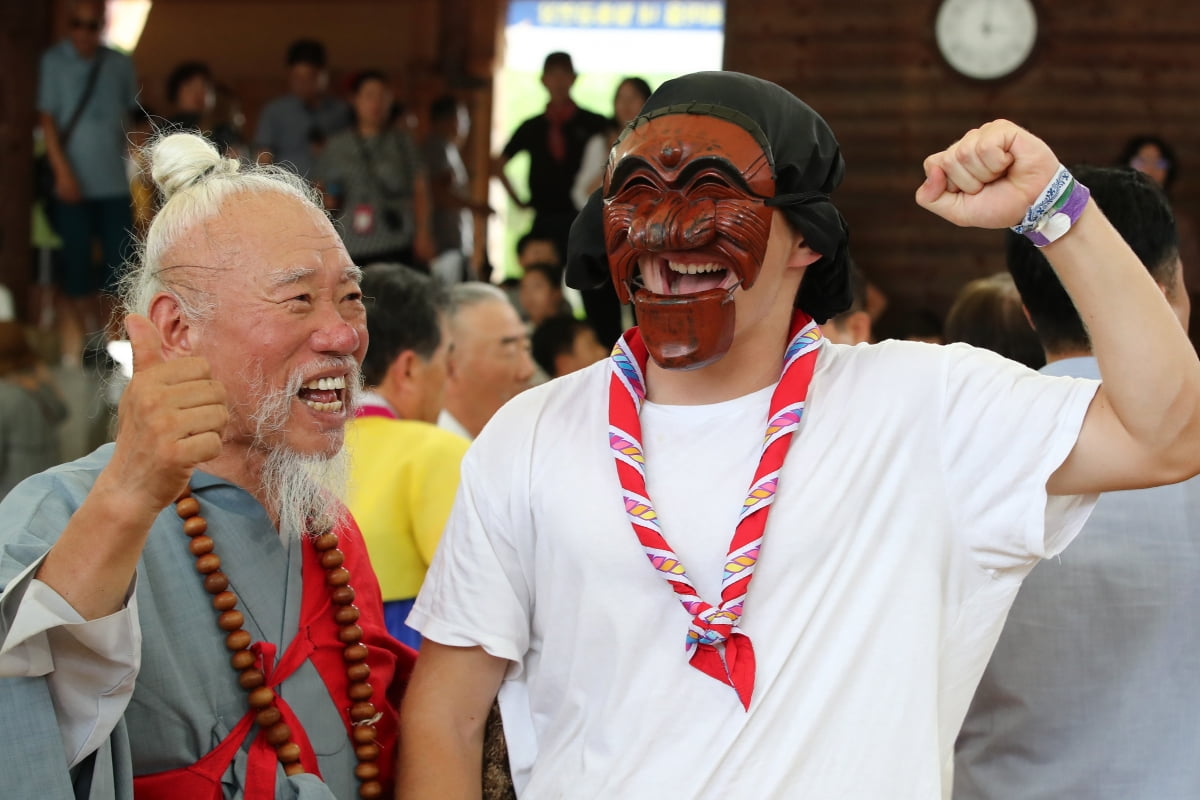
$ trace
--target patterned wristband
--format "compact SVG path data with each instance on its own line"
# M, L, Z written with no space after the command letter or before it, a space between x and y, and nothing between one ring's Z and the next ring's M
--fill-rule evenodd
M1043 247L1062 237L1080 217L1091 194L1087 187L1077 182L1066 168L1060 165L1054 177L1040 195L1039 200L1028 209L1021 223L1011 228L1015 232L1025 235L1037 247Z
M1073 179L1067 192L1058 204L1038 222L1034 229L1025 234L1035 246L1041 248L1057 240L1067 233L1082 214L1090 197L1090 189Z

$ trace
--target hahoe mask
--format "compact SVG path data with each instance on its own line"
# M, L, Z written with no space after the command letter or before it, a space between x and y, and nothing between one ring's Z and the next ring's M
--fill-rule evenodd
M751 119L727 108L687 104L658 109L635 122L615 144L605 176L603 222L604 238L613 282L621 302L634 302L642 335L652 359L665 369L695 369L720 360L732 344L735 321L734 289L754 286L767 246L773 210L763 202L775 195L774 167L765 137ZM646 283L663 290L651 292ZM649 269L657 273L647 281Z

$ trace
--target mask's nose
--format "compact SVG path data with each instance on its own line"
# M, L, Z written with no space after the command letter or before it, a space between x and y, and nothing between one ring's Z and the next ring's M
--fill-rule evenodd
M708 198L692 200L677 192L669 192L639 205L630 221L628 239L630 246L636 250L655 252L693 249L707 246L716 238L715 202Z

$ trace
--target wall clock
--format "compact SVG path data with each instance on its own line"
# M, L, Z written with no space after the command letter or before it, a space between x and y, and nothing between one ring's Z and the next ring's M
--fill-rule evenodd
M949 66L967 77L978 80L995 80L1011 74L1026 62L1032 53L1037 39L1038 24L1036 10L1031 0L942 0L935 21L935 38L939 51Z

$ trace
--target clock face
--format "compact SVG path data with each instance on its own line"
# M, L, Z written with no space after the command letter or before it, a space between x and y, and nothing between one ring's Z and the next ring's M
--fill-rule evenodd
M935 36L940 52L950 66L968 77L981 80L995 79L1010 74L1023 64L1031 54L1037 38L1037 16L1031 0L943 0L936 17Z

